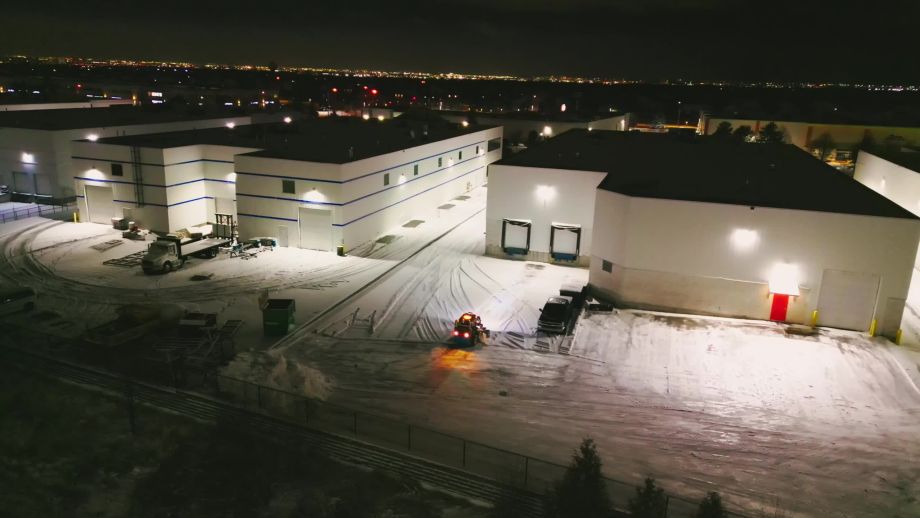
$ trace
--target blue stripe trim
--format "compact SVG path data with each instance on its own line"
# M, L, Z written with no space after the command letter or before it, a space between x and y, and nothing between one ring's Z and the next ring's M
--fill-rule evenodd
M203 178L174 184L167 185L151 184L140 184L145 187L160 188L169 188L194 183L204 181L209 181L236 185L235 184L236 182L225 180L207 178ZM74 179L79 180L97 182L135 185L134 182L119 180L95 179L75 176Z
M155 167L168 167L178 165L182 165L199 162L207 162L218 163L233 164L236 162L232 161L213 159L198 159L168 164L160 164L140 162L124 161L107 158L100 158L80 156L71 156L72 159L77 159L112 163L136 165Z
M487 166L482 166L445 181L441 183L379 209L354 219L346 223L340 224L331 224L335 227L344 227L370 216L397 205L430 191L436 189L454 181L474 173L485 168ZM258 218L271 219L284 221L297 222L297 219L261 215L244 213L238 213L238 216L244 216ZM283 200L296 201L302 203L311 203L301 200L294 200L283 198L277 198ZM238 193L237 196L252 196Z
M244 213L238 213L237 215L240 217L247 217L267 219L278 220L283 221L294 222L299 221L296 219L277 217L261 215Z
M311 204L334 206L344 206L340 203L330 202L322 202L298 199L294 198L278 197L274 196L260 195L240 193L235 193L238 197L240 196L284 201L300 203Z
M215 199L209 196L205 196L201 197L171 204L162 204L149 202L145 202L144 205L148 205L167 208L192 202L199 201L205 199ZM125 200L121 200L113 199L113 202L129 204L136 204L136 201ZM85 196L81 195L76 195L77 198L85 198Z
M332 224L336 227L344 227L370 216L397 205L430 191L447 184L485 168L487 166L482 166L448 180L408 197L394 203L372 212L359 217L343 224Z
M323 183L342 184L342 181L311 178L295 177L291 176L277 175L261 173L255 173L236 171L236 175L241 175L254 176L274 178L283 179L288 179L304 181L318 182Z
M237 175L243 175L256 176L304 181L337 184L344 184L378 174L383 173L409 165L418 163L422 161L441 156L459 150L483 144L487 141L480 141L474 143L411 161L369 173L347 180L334 180L277 175L262 173L257 173L237 171ZM473 157L459 162L451 166L447 166L425 174L420 176L419 178L426 176L477 158L484 158L485 155L475 155L475 152Z

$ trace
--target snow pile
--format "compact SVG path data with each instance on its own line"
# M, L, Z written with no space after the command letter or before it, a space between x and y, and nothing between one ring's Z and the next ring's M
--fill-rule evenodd
M232 362L222 369L223 376L302 395L314 399L325 400L331 393L334 385L331 380L318 370L305 363L302 358L290 359L285 354L286 348L269 352L244 352L237 355Z

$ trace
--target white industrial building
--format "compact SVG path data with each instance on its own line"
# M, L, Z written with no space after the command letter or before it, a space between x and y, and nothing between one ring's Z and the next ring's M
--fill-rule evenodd
M861 150L858 156L854 173L855 180L879 193L913 214L920 216L920 152L907 152L871 151Z
M489 112L437 111L438 115L448 121L460 124L464 123L491 126L502 126L505 141L523 143L529 141L533 135L542 138L551 138L572 129L597 130L628 131L630 126L630 115L626 113L611 113L604 115L583 115L569 111L550 114L535 112Z
M275 236L283 246L330 250L341 244L349 248L374 238L393 227L413 219L424 220L436 217L439 205L486 182L486 166L501 157L501 128L466 127L435 120L394 119L383 122L358 118L327 118L283 123L104 139L74 143L80 154L73 159L75 189L82 192L81 211L92 221L107 221L113 217L127 217L154 231L171 231L206 222L216 222L217 214L230 215L235 219L241 237Z
M810 324L866 331L877 327L877 332L893 338L898 332L920 237L918 217L790 145L751 145L648 134L572 130L542 145L491 165L487 217L487 254L543 260L570 260L563 253L572 251L571 240L561 252L550 247L550 236L568 229L581 229L580 262L590 262L589 282L593 293L624 306Z
M98 139L115 136L174 131L223 126L227 124L241 125L250 124L250 116L189 114L181 111L116 106L104 108L39 110L0 112L0 184L9 186L14 195L30 201L70 201L76 195L71 167L73 140Z

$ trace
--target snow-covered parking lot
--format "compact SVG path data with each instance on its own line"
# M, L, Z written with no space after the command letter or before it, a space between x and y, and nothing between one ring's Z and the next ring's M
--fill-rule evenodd
M385 238L343 258L330 253L281 248L249 260L225 257L193 263L170 275L146 276L136 269L103 266L102 261L142 250L145 244L128 241L103 251L91 247L120 237L103 225L65 223L35 218L0 225L0 282L35 287L40 311L60 316L56 332L67 333L107 321L124 304L174 304L186 309L219 312L219 319L241 318L247 322L239 341L247 351L226 368L224 374L283 387L554 462L566 463L573 447L586 435L598 441L608 476L637 484L647 473L656 476L669 492L695 499L708 490L720 490L734 507L755 510L776 505L792 516L920 516L920 351L857 333L822 329L814 337L790 334L774 323L627 311L583 315L571 341L537 335L534 330L542 303L562 285L587 282L585 269L484 257L484 193L480 189L448 211L418 226L394 229ZM276 344L262 336L258 300L264 294L297 299L297 321L304 326ZM489 345L467 350L444 347L453 319L467 309L480 313L493 334ZM210 281L190 281L194 274L214 274Z

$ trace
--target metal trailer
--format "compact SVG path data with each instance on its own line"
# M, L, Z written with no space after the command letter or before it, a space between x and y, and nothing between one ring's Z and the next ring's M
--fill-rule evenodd
M174 236L160 237L151 244L141 262L142 267L145 273L166 273L179 268L191 257L212 258L217 256L220 247L227 245L231 242L231 238L215 237L209 237L184 241Z

